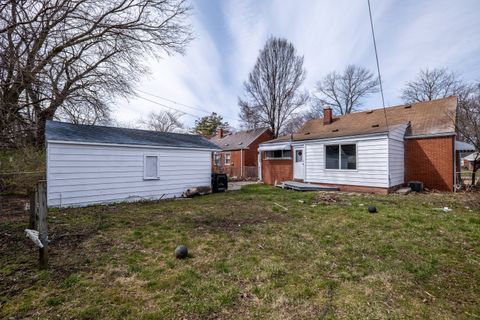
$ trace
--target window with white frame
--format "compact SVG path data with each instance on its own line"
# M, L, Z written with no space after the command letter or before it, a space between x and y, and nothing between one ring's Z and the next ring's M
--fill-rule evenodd
M225 153L224 156L224 161L225 165L230 165L231 161L231 154L229 153Z
M158 157L157 155L145 154L144 157L144 179L148 180L159 179L158 166Z
M348 170L356 170L357 166L357 157L356 144L339 144L335 145L329 145L325 146L325 169Z
M221 153L215 152L214 155L214 162L216 166L221 166Z
M268 159L291 159L291 150L275 150L271 151L265 151L265 158Z

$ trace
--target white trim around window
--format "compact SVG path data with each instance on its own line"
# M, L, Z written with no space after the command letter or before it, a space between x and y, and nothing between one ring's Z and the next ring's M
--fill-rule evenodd
M226 165L230 165L231 163L231 154L230 152L226 152L225 154L224 152L224 164Z
M219 152L214 152L214 165L220 167L222 165L221 158L221 153Z
M265 151L265 159L268 160L283 160L288 159L286 160L292 159L292 151L291 149L287 149L285 150L269 150Z
M325 144L324 147L324 168L325 170L336 171L357 171L358 169L358 144L356 143L344 143L340 144ZM355 146L355 168L342 168L342 146L353 146L351 145ZM327 148L329 147L338 147L338 167L336 168L327 168ZM347 165L348 167L348 163L347 161Z
M143 171L144 175L143 179L146 180L158 180L160 179L159 174L159 170L160 168L159 163L159 159L158 154L150 153L145 153L144 156L144 164Z

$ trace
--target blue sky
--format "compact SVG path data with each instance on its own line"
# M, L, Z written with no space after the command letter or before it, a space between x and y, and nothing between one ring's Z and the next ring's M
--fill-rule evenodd
M192 126L196 118L214 111L222 115L231 124L238 127L238 96L243 95L242 84L253 67L259 51L269 36L284 37L294 44L299 54L305 57L304 66L308 73L303 87L313 94L316 82L329 72L342 69L348 64L357 64L376 72L375 59L366 0L275 0L271 1L245 0L193 0L190 20L196 37L187 48L185 54L146 62L152 71L137 86L140 96L195 115L186 114L182 119L188 126ZM400 91L405 82L413 78L421 68L447 67L468 81L480 81L480 0L419 0L415 1L371 0L386 102L387 106L400 103ZM114 111L115 118L123 123L132 122L152 111L166 108L140 98L132 98L127 101L121 99ZM378 94L365 101L364 108L381 108L381 98ZM173 103L157 97L164 97L195 108Z

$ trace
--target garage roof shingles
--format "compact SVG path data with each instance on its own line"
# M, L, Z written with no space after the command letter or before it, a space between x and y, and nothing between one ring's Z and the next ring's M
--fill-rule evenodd
M207 139L198 135L160 132L154 131L103 126L76 124L67 123L55 121L47 121L46 128L46 141L65 141L95 143L103 143L125 145L160 146L186 148L213 149L218 150L218 147Z

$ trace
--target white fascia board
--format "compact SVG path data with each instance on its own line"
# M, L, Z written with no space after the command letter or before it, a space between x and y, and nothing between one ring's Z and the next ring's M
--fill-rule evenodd
M288 142L286 143L280 143L264 145L260 145L258 149L260 151L265 151L284 150L288 150L291 148L291 144Z
M291 143L294 145L294 146L298 144L300 145L312 143L323 142L323 143L327 142L335 142L341 140L358 140L374 138L383 137L388 137L388 132L380 132L382 133L368 134L362 135L346 136L330 138L323 138L307 140L299 140Z

